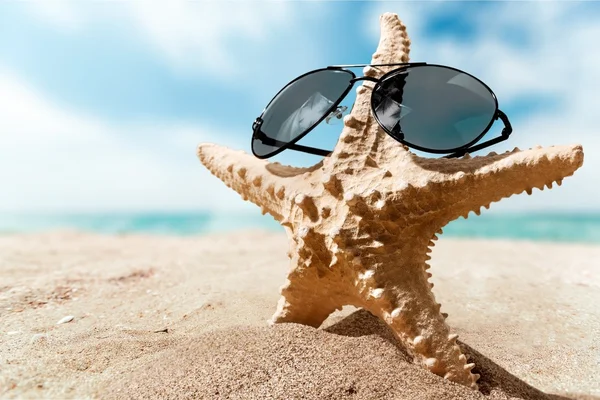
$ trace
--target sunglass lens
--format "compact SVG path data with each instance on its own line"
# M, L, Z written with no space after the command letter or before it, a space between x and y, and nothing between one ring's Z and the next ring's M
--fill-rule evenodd
M313 72L303 76L289 84L269 103L262 116L262 120L254 131L252 142L252 150L256 156L265 158L270 156L282 147L300 137L312 129L333 110L334 106L351 85L351 80L355 76L346 70L327 69Z
M372 101L373 111L379 122L390 135L422 150L433 150L438 152L453 151L475 141L492 124L497 108L497 102L491 90L479 80L465 73L447 67L426 65L405 68L379 82L373 90Z

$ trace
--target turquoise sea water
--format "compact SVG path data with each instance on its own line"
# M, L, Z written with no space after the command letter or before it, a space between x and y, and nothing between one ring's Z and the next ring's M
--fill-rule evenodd
M109 234L142 233L174 235L185 235L204 234L242 229L263 229L284 232L282 228L269 215L263 216L258 213L233 214L202 212L188 213L132 213L61 215L0 215L0 234L11 233L34 232L58 229L74 229ZM468 220L461 219L451 222L444 230L444 236L461 237L519 239L553 241L600 243L600 213L591 214L545 213L515 213L513 214L495 214L472 216Z

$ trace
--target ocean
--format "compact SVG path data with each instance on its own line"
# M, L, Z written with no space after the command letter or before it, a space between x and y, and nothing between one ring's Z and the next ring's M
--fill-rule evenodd
M0 215L0 234L36 232L60 229L71 229L108 234L119 234L138 233L168 235L190 235L205 234L243 229L262 229L283 232L283 228L268 215L263 216L258 212L234 213L194 212L184 213L122 213L100 214L42 214ZM480 216L473 215L466 220L462 218L452 222L444 228L444 236L453 237L482 238L496 238L522 240L593 243L600 243L600 214L568 213L525 213L484 214Z

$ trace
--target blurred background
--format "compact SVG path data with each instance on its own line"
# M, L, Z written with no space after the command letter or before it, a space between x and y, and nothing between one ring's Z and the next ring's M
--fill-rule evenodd
M583 143L585 165L556 189L514 197L495 204L481 216L452 222L444 233L456 236L493 237L600 242L600 136L600 101L597 96L600 85L600 2L281 2L140 2L91 2L81 1L0 2L0 233L69 228L109 233L147 232L165 234L192 234L244 228L283 229L207 172L196 157L196 144L208 141L250 152L251 124L276 92L296 76L331 64L369 63L379 41L379 14L395 11L406 25L412 42L410 59L452 66L475 75L491 87L515 129L511 139L481 153L542 145ZM343 125L323 126L303 144L333 148ZM284 164L313 165L320 158L288 151L274 158ZM488 135L498 135L500 123ZM351 105L355 91L345 102Z

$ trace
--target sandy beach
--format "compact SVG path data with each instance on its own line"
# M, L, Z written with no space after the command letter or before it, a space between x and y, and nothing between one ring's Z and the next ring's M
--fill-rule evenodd
M479 393L444 380L415 365L383 324L366 312L349 307L332 315L319 329L295 324L268 325L288 270L287 239L284 234L253 231L192 237L168 237L135 235L105 236L68 231L39 234L0 236L0 398L86 398L313 399L593 399L600 394L600 246L572 244L477 240L440 239L432 255L433 290L459 340L481 377ZM74 317L68 322L56 324L68 315Z

